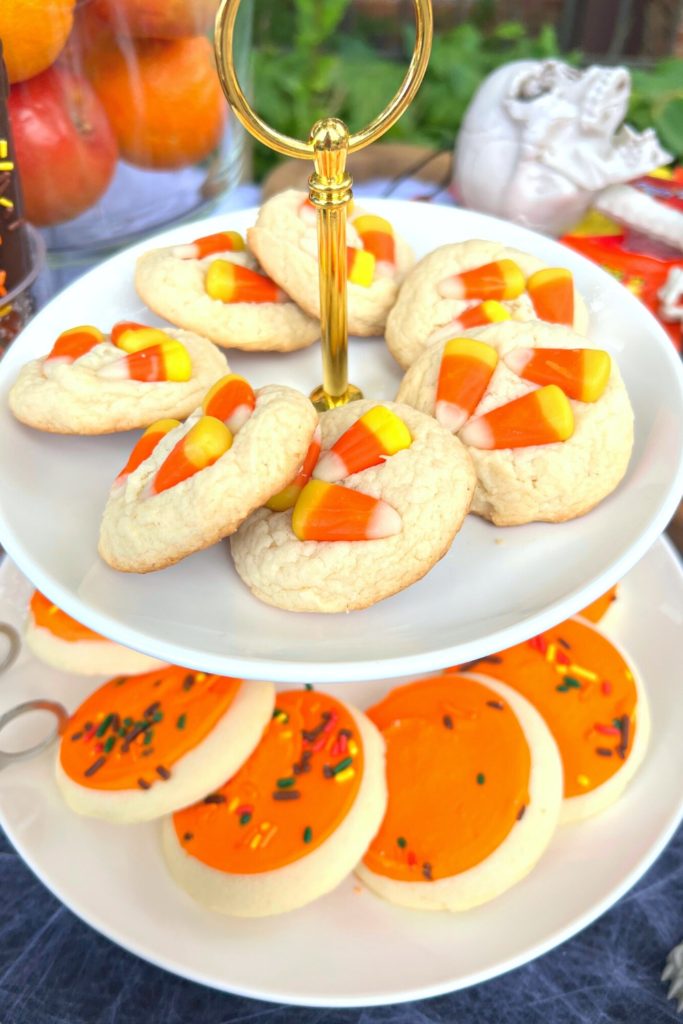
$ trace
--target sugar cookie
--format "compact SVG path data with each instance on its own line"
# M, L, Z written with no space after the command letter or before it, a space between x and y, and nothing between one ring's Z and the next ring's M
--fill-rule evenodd
M347 223L348 323L350 333L363 336L379 335L383 333L387 315L396 300L399 284L414 261L412 251L384 219L368 214L354 206ZM248 244L266 271L298 304L310 316L318 320L320 316L320 301L317 262L317 232L314 209L303 192L289 190L273 197L262 206L255 225L248 232Z
M187 421L162 435L150 454L131 472L120 474L111 490L101 523L99 552L111 567L130 572L148 572L175 563L189 554L209 546L233 532L247 516L290 482L304 459L319 418L309 399L291 388L270 385L253 393L254 407L234 433L222 422L230 415L212 403L213 388L203 404Z
M134 674L147 672L160 667L166 663L109 640L73 619L51 602L36 589L30 600L28 617L25 626L24 639L31 652L43 662L62 671L88 675Z
M138 258L135 275L135 287L142 300L156 313L177 326L196 331L220 346L250 351L291 351L311 345L320 335L319 323L308 316L259 271L257 263L244 248L244 241L234 232L222 232L189 243L152 250ZM231 274L230 266L244 269L234 271L235 276L241 275L229 292L225 291L225 280L218 281L218 288L211 287L212 278L218 273ZM241 244L235 244L235 235Z
M567 283L563 276L570 273L559 268L550 268L534 256L492 241L471 240L442 246L425 256L407 276L386 324L386 339L389 349L403 368L409 367L425 349L437 341L460 334L467 329L510 318L516 321L527 321L554 317L584 336L587 330L588 315L585 303L570 280L568 302L566 295ZM560 292L557 302L541 302L539 295L547 295L549 283L551 295L556 288ZM538 289L534 283L550 274L561 276Z
M144 427L163 417L183 417L194 409L208 387L229 369L224 355L207 339L183 330L152 328L130 324L129 338L134 335L140 346L123 348L111 341L120 325L115 325L110 338L105 338L97 328L86 326L62 332L48 356L26 363L9 393L9 406L18 420L40 430L65 434L103 434Z
M585 619L573 618L525 642L467 666L503 681L530 701L543 716L558 745L564 766L564 797L561 822L577 821L602 811L619 797L643 761L648 744L650 721L647 698L641 681L626 656L605 636Z
M57 784L69 807L81 814L122 823L146 821L168 814L204 796L240 767L257 745L274 707L275 691L272 683L240 680L194 672L176 667L169 667L145 675L113 678L88 697L73 714L60 744L56 767Z
M615 489L626 472L633 444L633 411L617 365L603 351L598 374L589 380L591 388L604 383L604 392L595 400L583 401L565 397L564 387L574 394L577 380L572 373L560 384L543 384L553 373L553 367L528 367L529 354L549 350L576 350L593 355L585 340L566 327L535 322L519 323L509 321L468 332L469 338L438 342L423 352L404 376L396 399L454 425L473 458L478 482L471 510L501 527L536 521L561 522L587 513ZM442 365L451 347L466 349L473 341L492 353L493 369L473 407L461 410L467 422L454 416L464 398L437 408L440 386L457 385L442 376ZM509 417L510 421L502 425L509 438L486 448L485 431L495 434L501 426L486 424L494 409L497 417ZM459 358L475 367L473 379L482 382L481 360L470 354ZM515 411L514 402L524 397L529 405L539 402L539 408ZM550 398L549 409L540 408L544 395ZM531 372L536 381L524 377ZM608 369L604 377L604 360Z
M270 604L293 611L339 612L367 607L401 590L424 576L449 548L469 508L475 477L465 447L434 420L405 405L361 401L321 414L323 454L308 485L302 490L293 511L274 512L263 508L254 513L231 538L231 549L238 573L256 596ZM329 452L344 439L344 457L355 458L346 441L359 420L378 408L402 421L410 443L392 455L381 455L368 437L369 466L340 479L338 473L330 474ZM315 478L320 471L326 479Z
M379 826L386 807L383 741L374 726L359 711L319 691L278 692L277 706L263 740L240 771L198 804L180 811L163 822L163 848L168 867L175 880L205 907L228 914L253 917L280 913L299 907L334 889L357 864Z
M401 905L419 909L464 911L494 898L522 879L537 862L551 838L558 820L562 791L562 767L555 743L537 710L507 685L475 675L444 675L398 687L366 713L383 734L387 749L388 809L382 824L356 873L376 894Z

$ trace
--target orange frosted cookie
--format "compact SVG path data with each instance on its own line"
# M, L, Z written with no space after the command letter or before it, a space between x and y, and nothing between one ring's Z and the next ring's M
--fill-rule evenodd
M258 743L275 703L272 683L245 681L169 667L142 675L117 677L107 682L84 701L73 714L61 742L57 762L57 781L67 803L78 813L120 822L146 821L172 812L206 794L245 761Z
M25 627L25 641L30 649L40 660L60 670L86 675L131 674L145 672L159 667L165 663L149 656L122 646L91 630L66 614L36 589L29 603L29 612Z
M563 822L581 819L602 810L620 795L643 760L649 736L649 716L646 697L642 686L623 655L608 638L587 622L571 618L525 642L475 663L475 670L504 681L534 704L546 721L558 745L564 766L564 799L561 817Z
M445 675L397 687L367 714L381 731L387 746L388 809L382 824L357 872L376 893L395 903L426 909L464 910L494 898L522 878L534 866L552 836L561 805L561 766L555 743L538 713L521 697L505 685L475 676Z
M278 693L274 714L259 746L237 773L198 804L180 811L164 822L164 851L171 875L197 900L212 909L239 916L259 916L283 912L305 904L335 887L356 865L378 827L385 809L384 746L376 729L360 712L326 694L306 690Z
M600 622L608 610L618 597L618 585L615 585L589 605L580 611L579 615L594 623Z

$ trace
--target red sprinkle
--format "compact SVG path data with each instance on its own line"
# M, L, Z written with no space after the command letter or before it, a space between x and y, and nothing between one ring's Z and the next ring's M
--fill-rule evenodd
M601 692L605 695L610 695L613 689L612 685L609 681L605 680L601 684Z
M569 658L562 650L557 650L555 657L555 661L559 664L567 665L571 663Z
M348 740L346 734L340 734L337 741L339 746L339 753L343 754L347 752L348 746Z
M409 851L407 855L407 862L409 866L414 866L417 862L417 857L413 851Z
M244 804L236 808L235 812L237 815L241 815L244 813L253 813L253 805Z
M620 736L620 730L616 727L612 725L607 725L599 723L595 723L594 727L597 732L603 735L614 736Z
M539 651L540 653L545 654L547 650L547 641L543 635L539 634L528 641L529 645L534 649Z

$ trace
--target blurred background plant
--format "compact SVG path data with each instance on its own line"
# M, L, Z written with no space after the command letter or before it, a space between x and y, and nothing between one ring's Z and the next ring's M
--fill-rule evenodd
M572 63L626 63L634 72L629 120L638 128L654 126L666 148L683 161L683 49L682 0L551 0L434 0L436 32L430 65L420 93L405 116L390 133L390 139L450 150L470 99L485 76L501 64L515 60L560 56ZM397 89L412 49L412 2L407 0L257 0L253 86L257 109L271 124L296 137L305 137L313 123L323 115L336 114L356 129L369 121ZM257 146L254 156L256 178L262 178L277 158L269 151ZM673 56L678 42L681 57Z

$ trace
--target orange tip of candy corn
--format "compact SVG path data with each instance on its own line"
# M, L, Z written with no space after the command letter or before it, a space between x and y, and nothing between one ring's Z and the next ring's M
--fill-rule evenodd
M286 511L294 506L304 486L308 483L319 456L321 448L321 430L318 424L315 431L302 465L298 472L289 485L268 500L266 507L275 512Z
M313 472L315 478L332 483L358 472L379 465L388 458L412 444L412 437L406 423L395 413L381 404L367 411L340 436L329 451L321 457Z
M571 437L574 431L574 417L570 402L564 392L555 385L548 385L494 409L483 415L472 419L460 430L459 439L468 446L486 450L527 447L562 442Z
M158 494L175 486L218 461L231 447L233 438L229 429L219 420L210 416L202 416L178 442L158 469L150 488L150 494Z
M574 322L574 293L573 276L570 271L564 268L545 268L531 275L526 286L537 316L544 321L572 326Z
M216 382L207 393L202 403L202 409L206 415L213 416L226 424L233 434L239 430L251 415L255 407L256 399L254 392L249 383L244 377L236 374L228 374Z
M603 394L607 386L611 372L611 359L608 353L603 350L582 349L520 348L512 351L505 358L506 365L520 377L541 385L555 384L561 388L569 398L588 403L597 401Z
M435 419L454 434L460 429L475 410L484 394L498 362L498 354L493 347L479 340L470 338L455 338L445 342L436 390Z
M394 508L384 501L345 487L312 478L302 490L294 507L292 518L292 528L295 535L301 541L333 542L338 541L366 541L386 538L401 533L402 525L400 516Z

